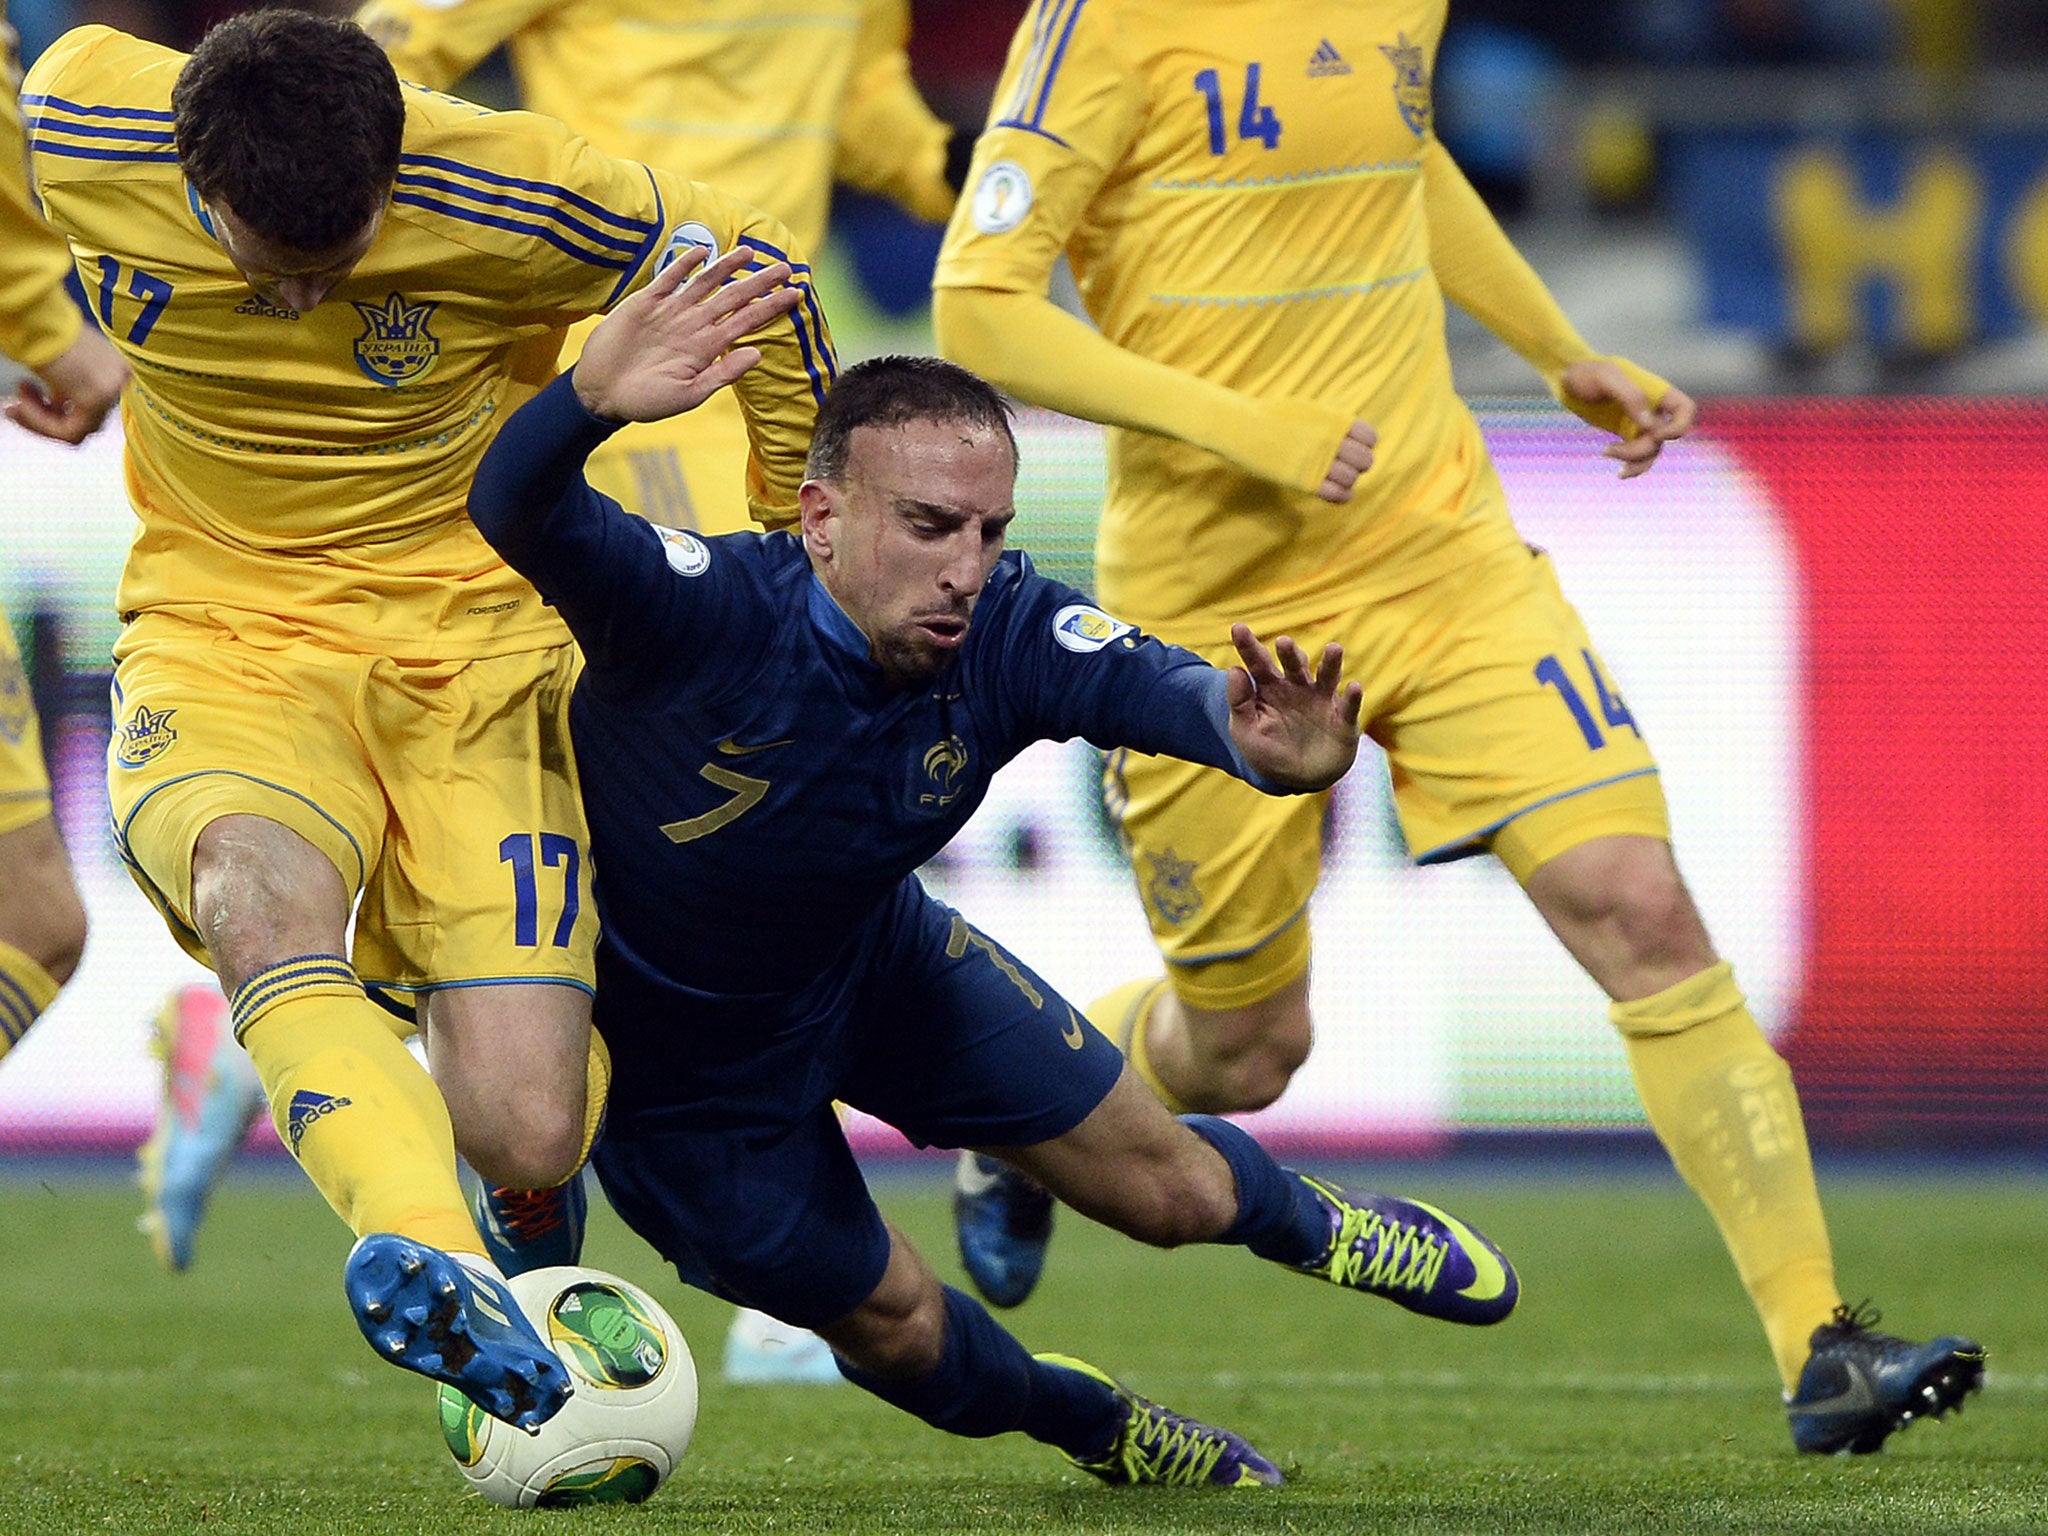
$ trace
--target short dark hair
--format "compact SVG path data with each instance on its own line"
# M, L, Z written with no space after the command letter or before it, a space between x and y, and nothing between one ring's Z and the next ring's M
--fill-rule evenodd
M403 94L389 57L354 22L300 11L275 9L238 14L212 29L197 46L172 88L175 140L180 163L191 185L204 198L221 200L254 234L295 250L319 253L342 245L358 234L385 203L397 170L405 118Z
M844 478L853 430L862 427L889 428L921 420L960 421L1000 432L1009 445L1014 466L1018 458L1009 402L985 380L954 364L932 357L893 355L864 361L842 372L832 386L816 418L806 469L809 478L834 481Z

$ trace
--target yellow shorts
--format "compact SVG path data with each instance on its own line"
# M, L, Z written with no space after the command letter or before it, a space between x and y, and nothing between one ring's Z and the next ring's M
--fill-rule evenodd
M41 741L37 712L8 617L0 609L0 834L15 831L51 814L51 791Z
M287 826L323 851L359 902L352 961L372 991L405 995L432 987L500 982L553 982L591 988L597 919L590 891L588 841L567 725L567 704L580 662L573 645L494 658L415 664L297 644L263 645L163 615L145 615L122 636L114 682L115 725L109 748L109 789L117 842L129 868L189 953L208 960L192 923L191 853L203 828L220 816L254 813Z
M750 448L744 419L732 390L722 390L693 411L658 422L630 425L609 439L589 457L584 472L591 486L658 525L714 534L755 529L746 501L746 470Z
M1332 639L1345 645L1345 675L1365 686L1364 731L1386 751L1402 831L1417 862L1439 862L1492 850L1520 879L1571 846L1614 832L1668 837L1668 819L1653 757L1577 614L1559 588L1547 555L1515 546L1418 590L1293 631L1311 655ZM1123 830L1148 917L1179 994L1198 1007L1237 1008L1271 995L1306 970L1309 953L1306 907L1319 877L1327 796L1270 797L1218 771L1121 751L1109 757L1105 795ZM1236 659L1227 639L1203 652L1219 665Z

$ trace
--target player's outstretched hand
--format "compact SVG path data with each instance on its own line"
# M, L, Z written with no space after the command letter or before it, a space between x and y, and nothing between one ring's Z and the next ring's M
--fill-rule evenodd
M113 346L88 325L68 349L40 370L41 383L24 379L15 398L0 407L8 418L30 432L65 443L79 444L99 428L113 407L130 375L126 364Z
M706 249L690 246L640 291L621 303L591 334L574 368L573 386L584 407L603 419L622 422L659 420L691 410L761 361L758 348L735 344L796 306L802 293L789 282L791 268L781 261L738 276L758 254L743 245L705 266Z
M1690 433L1697 418L1697 404L1681 390L1638 369L1626 368L1619 359L1593 358L1574 363L1565 370L1562 382L1568 405L1611 431L1617 431L1623 439L1603 448L1604 455L1621 463L1621 479L1633 478L1650 470L1666 443ZM1662 389L1654 403L1645 382Z
M1316 494L1324 501L1339 504L1349 501L1359 476L1370 469L1377 440L1376 430L1361 420L1353 423L1345 438L1340 442L1332 463Z
M1343 651L1336 642L1326 645L1313 676L1305 652L1289 637L1281 636L1270 652L1244 623L1233 624L1231 636L1244 665L1228 669L1227 686L1232 737L1249 765L1268 780L1303 793L1327 788L1347 772L1356 756L1363 688L1356 682L1340 685Z

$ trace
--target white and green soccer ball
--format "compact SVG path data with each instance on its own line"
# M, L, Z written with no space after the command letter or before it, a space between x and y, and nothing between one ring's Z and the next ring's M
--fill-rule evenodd
M489 1416L453 1387L438 1388L441 1433L464 1476L485 1498L499 1505L523 1508L642 1502L667 1479L690 1443L697 1415L698 1387L692 1355L673 1318L647 1293L617 1276L578 1266L541 1268L510 1279L509 1286L542 1339L555 1349L576 1387L571 1399L533 1435Z

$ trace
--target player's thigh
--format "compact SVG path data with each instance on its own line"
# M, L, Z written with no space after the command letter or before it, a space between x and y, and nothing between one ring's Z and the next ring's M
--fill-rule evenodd
M920 1146L1025 1147L1050 1140L1077 1126L1103 1101L1123 1068L1117 1049L1039 975L913 882L896 897L885 953L874 960L852 1004L841 1098L891 1124Z
M1321 873L1321 847L1328 796L1269 796L1220 771L1170 759L1117 750L1105 763L1104 797L1123 834L1141 902L1178 996L1195 1007L1216 1011L1247 1007L1275 994L1302 975L1309 964L1307 906Z
M1517 825L1567 829L1586 818L1612 819L1613 804L1624 804L1637 821L1641 805L1663 803L1655 787L1656 762L1628 705L1580 618L1559 588L1547 555L1517 548L1476 564L1428 592L1439 616L1428 628L1434 641L1411 689L1371 729L1388 754L1396 808L1411 850L1420 862L1438 862L1497 846L1508 860Z
M356 966L372 989L402 998L435 988L549 984L590 992L597 920L589 884L588 839L566 715L578 664L572 645L541 651L451 664L378 663L363 702L363 730L391 811L382 857L371 872L357 921Z
M685 1282L799 1326L822 1328L846 1316L873 1293L889 1264L890 1238L831 1107L824 1104L793 1122L745 1121L722 1115L714 1128L640 1125L630 1135L608 1132L592 1158L608 1200L630 1227L667 1259Z
M750 446L736 396L729 390L718 393L695 410L658 422L632 424L594 451L584 466L588 482L626 508L660 525L714 534L754 529L746 498L746 473Z
M297 647L273 650L244 645L216 631L172 621L143 620L123 636L114 681L114 726L108 754L109 795L117 847L139 886L160 909L178 941L201 962L212 963L195 931L192 855L206 826L225 816L253 815L278 823L308 843L334 867L351 900L362 888L382 849L385 801L355 728L354 703L364 665L363 659Z

